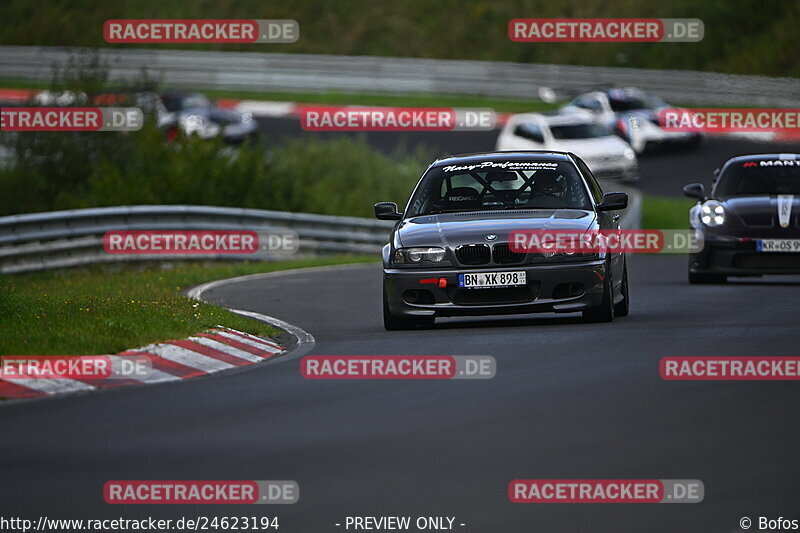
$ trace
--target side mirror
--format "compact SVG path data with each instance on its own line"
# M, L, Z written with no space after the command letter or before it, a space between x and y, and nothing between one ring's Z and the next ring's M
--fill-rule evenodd
M523 138L539 143L543 143L544 141L543 134L540 132L532 131L524 126L524 123L516 126L513 132L515 136Z
M611 211L625 209L628 205L628 197L627 193L621 192L610 192L604 194L602 203L597 206L597 211Z
M693 183L683 187L683 192L687 197L699 199L700 201L704 201L706 198L704 187L701 183Z
M400 220L403 214L398 212L397 204L393 202L381 202L374 205L375 215L377 219L384 220Z

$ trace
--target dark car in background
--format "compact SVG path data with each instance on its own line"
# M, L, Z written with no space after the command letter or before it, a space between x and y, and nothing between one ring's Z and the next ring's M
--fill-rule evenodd
M515 231L536 230L558 230L579 231L619 229L617 210L627 208L627 195L623 193L603 193L585 163L574 154L563 152L522 151L478 154L452 157L434 162L420 179L404 211L398 213L397 204L386 202L375 205L377 219L398 220L383 251L383 306L385 329L392 330L434 325L435 317L513 314L540 312L580 312L589 321L611 321L614 317L627 315L629 307L626 261L623 253L519 253L510 246L510 234Z
M767 274L800 274L800 154L760 154L735 157L727 161L718 172L711 191L707 196L703 184L696 183L685 186L683 190L686 195L697 199L698 203L690 210L691 225L698 234L698 241L703 243L702 250L690 255L689 278L690 283L724 283L728 276L759 276Z
M185 134L190 135L197 135L202 138L213 138L220 137L229 144L237 144L249 139L258 139L258 125L250 113L221 108L212 100L200 93L190 92L167 92L159 95L160 100L163 105L166 114L159 119L162 126L171 126L177 128Z
M138 107L148 116L153 118L171 141L180 133L205 139L221 138L227 144L239 144L248 140L258 140L259 134L258 125L250 113L220 107L203 93L179 91L157 92L151 89L145 90L138 88L122 88L111 92L94 95L91 102L98 105L112 106L116 105ZM85 105L89 98L84 93L42 91L34 96L33 103L45 106L60 106Z

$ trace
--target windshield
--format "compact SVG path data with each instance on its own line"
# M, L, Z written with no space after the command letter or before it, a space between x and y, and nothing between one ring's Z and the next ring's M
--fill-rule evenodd
M609 94L609 104L614 112L662 108L660 107L666 107L666 103L659 98L643 94L632 95L630 94L623 94L621 95Z
M593 123L583 123L581 124L574 124L555 126L550 126L551 135L556 139L582 139L606 137L612 134L599 124Z
M504 162L493 161L431 168L422 179L410 202L407 216L414 216L455 212L513 209L591 209L591 204L583 180L572 163L564 161L512 161Z
M212 102L205 96L201 94L185 94L183 95L166 95L162 97L163 103L166 109L171 112L181 111L185 109L211 107L213 106Z
M728 198L740 196L773 196L781 194L800 195L800 161L788 160L766 160L757 162L751 161L729 165L720 178L714 192L717 198Z

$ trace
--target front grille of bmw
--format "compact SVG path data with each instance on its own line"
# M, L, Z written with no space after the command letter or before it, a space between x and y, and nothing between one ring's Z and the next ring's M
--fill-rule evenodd
M491 262L500 265L505 265L522 263L526 257L526 253L516 253L511 250L508 243L499 243L491 247L485 244L474 244L458 246L455 250L456 258L461 265L470 266L488 265Z
M457 260L463 265L473 266L489 264L491 255L489 246L485 244L471 244L469 245L463 245L456 248L455 252Z
M448 298L454 305L486 305L519 304L531 302L539 297L541 285L539 281L530 281L527 285L519 287L506 287L475 289L468 289L451 286L446 289ZM455 250L456 258L461 265L468 266L479 266L492 264L499 265L510 265L522 263L526 257L526 253L516 253L511 250L509 243L498 243L491 246L484 244L472 244L459 246Z
M525 253L518 253L511 251L509 243L499 243L494 246L492 250L492 255L494 263L499 264L514 264L523 262L526 255Z

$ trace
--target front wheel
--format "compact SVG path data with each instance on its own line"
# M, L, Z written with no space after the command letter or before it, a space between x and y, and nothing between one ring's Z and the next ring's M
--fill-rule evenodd
M606 271L606 276L603 285L603 296L602 303L598 306L581 311L583 318L588 322L593 322L597 323L606 322L613 322L615 307L613 301L613 289L610 264Z
M432 327L435 321L435 317L411 318L402 317L392 314L388 304L388 298L384 287L383 296L383 318L385 330L391 331L416 329L418 327Z
M621 289L623 300L614 306L614 313L615 317L621 317L628 316L630 308L630 301L628 283L627 263L625 262L623 271L623 275Z

